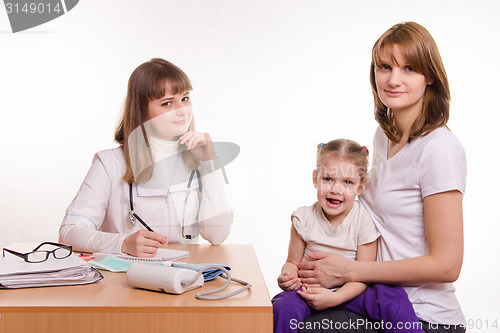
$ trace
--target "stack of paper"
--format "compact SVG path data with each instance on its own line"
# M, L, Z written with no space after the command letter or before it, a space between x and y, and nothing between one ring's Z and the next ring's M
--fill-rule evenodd
M103 278L101 273L75 254L63 259L56 259L51 256L45 261L40 263L27 263L22 258L12 257L8 257L0 258L0 289L11 288L45 287L50 286L73 285L87 284L99 281Z

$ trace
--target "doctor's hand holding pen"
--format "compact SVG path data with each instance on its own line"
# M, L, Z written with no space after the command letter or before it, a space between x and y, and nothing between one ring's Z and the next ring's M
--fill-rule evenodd
M126 237L122 244L121 251L128 254L139 257L153 257L156 253L158 248L164 248L168 242L167 238L151 229L143 220L136 216L137 220L148 230L140 230ZM209 134L192 131L188 131L179 137L179 143L185 145L187 150L191 152L198 160L202 161L213 160L213 155L211 146L212 142Z
M164 248L168 242L167 237L164 236L158 233L146 230L140 230L128 236L123 242L121 252L129 254L138 257L143 257L148 258L153 257L156 253L158 248Z

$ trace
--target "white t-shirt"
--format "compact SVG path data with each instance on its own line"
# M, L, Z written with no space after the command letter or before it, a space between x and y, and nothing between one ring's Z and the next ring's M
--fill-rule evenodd
M453 190L458 190L464 194L466 178L466 159L464 150L461 144L448 128L442 126L426 136L415 139L391 158L387 160L388 140L380 127L375 133L373 163L366 190L360 199L369 211L381 235L378 251L378 261L385 261L403 259L428 255L428 246L425 233L423 198L430 195ZM465 320L454 292L455 288L452 283L434 283L416 287L405 287L418 317L427 322L443 324L465 324Z
M300 207L291 215L292 222L299 236L305 241L306 245L302 261L311 261L307 254L314 251L322 251L334 253L345 257L350 260L356 260L356 255L358 246L370 243L374 241L380 236L366 208L358 201L354 201L352 209L337 228L333 227L324 215L320 205L317 202L311 206L306 206Z

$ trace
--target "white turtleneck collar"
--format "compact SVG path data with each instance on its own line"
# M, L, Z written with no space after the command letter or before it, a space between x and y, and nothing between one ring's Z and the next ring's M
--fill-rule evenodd
M175 155L180 153L180 144L179 140L173 141L164 140L153 136L149 136L149 141L154 160L156 161L160 161L170 156Z

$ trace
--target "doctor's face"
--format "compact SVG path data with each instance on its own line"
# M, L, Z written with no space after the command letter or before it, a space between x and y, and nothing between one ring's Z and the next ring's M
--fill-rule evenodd
M148 102L148 115L153 128L153 135L161 139L172 141L176 140L178 136L186 133L192 121L192 109L189 92L180 93L176 94L172 94L166 91L165 96L159 99L154 99Z

